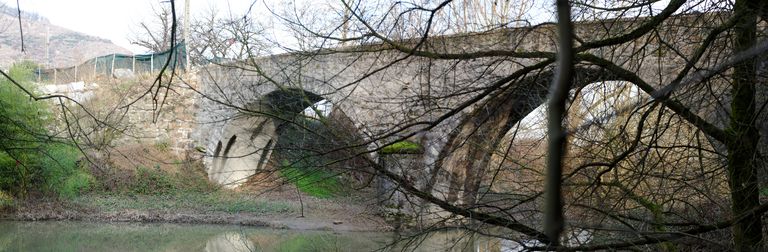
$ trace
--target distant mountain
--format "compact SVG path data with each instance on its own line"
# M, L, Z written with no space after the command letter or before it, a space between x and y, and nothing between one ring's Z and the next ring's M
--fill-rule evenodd
M48 19L37 14L22 11L22 26L24 38L24 53L22 53L17 8L2 4L0 8L0 67L7 67L20 60L31 60L48 67L70 67L95 57L115 53L131 54L128 50L114 44L109 40L77 32L51 24Z

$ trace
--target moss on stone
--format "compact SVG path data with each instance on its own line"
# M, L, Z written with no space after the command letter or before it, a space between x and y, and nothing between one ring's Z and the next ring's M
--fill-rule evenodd
M382 148L378 153L385 154L418 154L423 153L423 148L420 144L410 141L406 140L395 142Z

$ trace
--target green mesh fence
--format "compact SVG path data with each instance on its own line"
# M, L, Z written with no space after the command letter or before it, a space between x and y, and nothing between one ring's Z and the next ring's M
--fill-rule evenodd
M159 73L170 56L170 60L167 70L175 68L178 71L184 71L186 64L186 48L183 40L173 48L163 52L143 55L133 55L113 54L101 56L88 60L81 64L71 67L64 68L38 69L36 72L37 81L43 83L64 83L75 82L91 78L104 77L122 77L122 75L138 75Z

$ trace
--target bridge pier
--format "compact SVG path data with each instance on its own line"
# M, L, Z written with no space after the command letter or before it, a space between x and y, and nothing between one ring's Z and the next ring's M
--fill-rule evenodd
M227 123L224 129L220 140L215 149L208 169L207 170L209 179L228 188L234 188L240 186L258 171L262 169L268 160L271 154L271 150L276 141L276 128L272 119L264 117L247 116L243 116Z
M396 183L380 174L376 179L377 190L376 191L378 201L379 201L385 216L399 225L412 225L412 221L419 215L422 204L421 200L413 197L407 197L407 194L403 193ZM425 166L423 153L379 153L379 164L388 171L404 177L406 180L417 188L423 188L428 179L428 174L424 168Z

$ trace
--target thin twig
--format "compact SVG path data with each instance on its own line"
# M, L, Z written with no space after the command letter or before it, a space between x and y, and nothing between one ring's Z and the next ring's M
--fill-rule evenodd
M21 49L22 52L25 52L24 39L22 24L21 16L21 12L19 2L19 0L17 0L17 9L18 13L19 29L20 33Z

